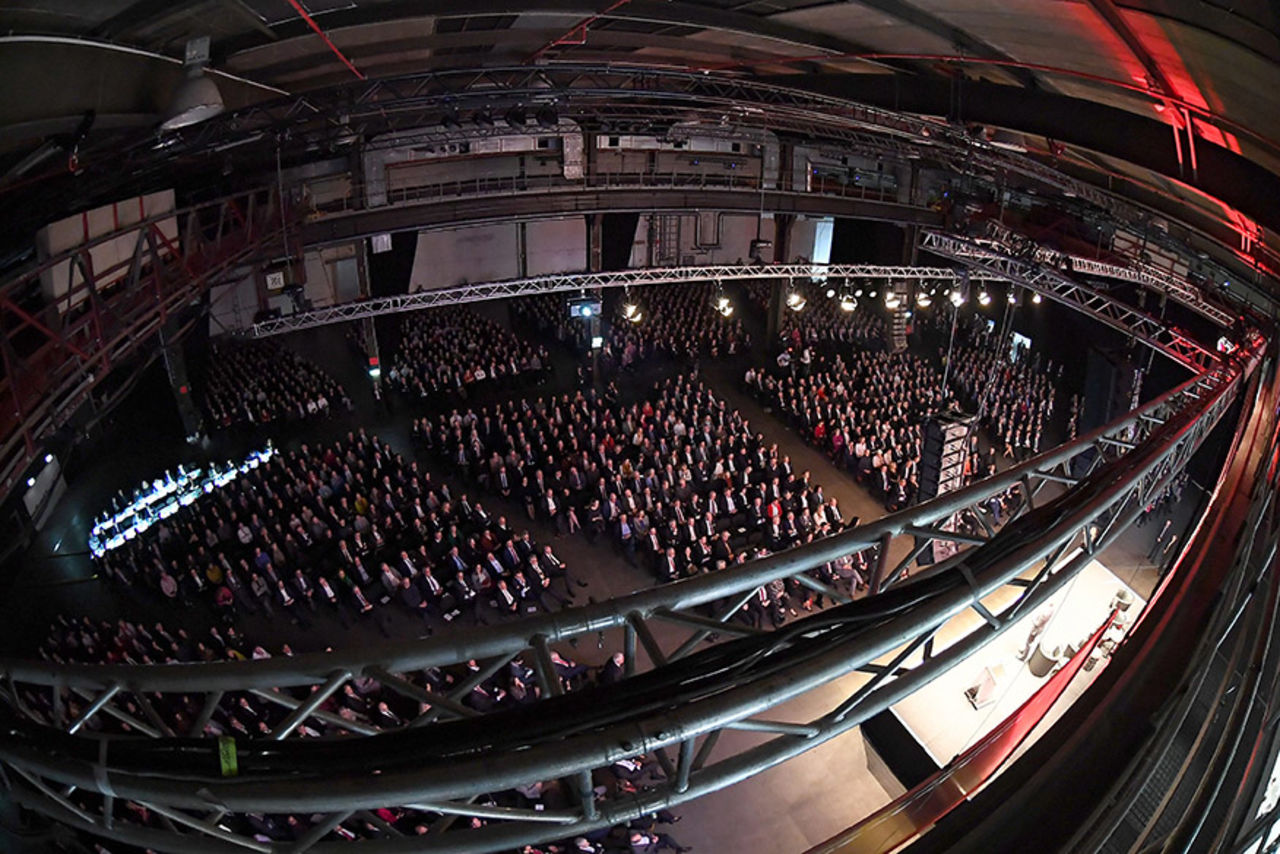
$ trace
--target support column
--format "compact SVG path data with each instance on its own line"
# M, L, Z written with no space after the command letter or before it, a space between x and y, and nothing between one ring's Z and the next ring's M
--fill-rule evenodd
M187 441L194 443L203 439L203 424L201 416L192 398L184 351L180 341L174 340L179 324L171 319L162 326L159 333L161 351L170 385Z
M587 230L587 254L588 272L596 273L601 271L603 264L602 250L603 218L602 214L588 214L586 218ZM589 346L593 340L601 335L600 318L597 314L588 319ZM591 346L592 379L594 383L599 378L599 351ZM593 294L602 299L603 291L597 288Z
M776 342L781 330L783 314L786 310L785 303L786 281L777 279L772 283L766 321L766 336L771 345ZM792 229L796 217L791 214L774 214L774 263L787 263L790 254Z
M366 368L371 371L375 366L379 369L377 378L370 374L376 399L381 395L381 369L380 352L374 317L367 317L359 320L368 358ZM356 244L356 267L359 298L362 300L371 297L371 287L368 263L369 238L362 238Z
M517 278L526 278L528 274L527 223L522 220L516 223L517 233L516 232L517 246Z
M601 214L586 214L587 238L587 258L588 272L600 272L603 266L602 253L602 228L603 218Z

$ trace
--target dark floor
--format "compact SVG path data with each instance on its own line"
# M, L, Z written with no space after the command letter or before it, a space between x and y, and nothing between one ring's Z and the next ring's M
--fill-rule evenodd
M151 377L138 393L144 397L136 415L121 414L118 433L105 439L77 471L66 495L28 554L19 576L12 580L12 601L23 603L0 627L0 641L9 651L26 652L43 636L56 611L102 617L120 616L176 624L201 632L213 623L211 614L195 611L174 612L155 601L126 598L94 579L84 544L90 519L114 492L179 463L238 457L266 442L267 431L234 431L193 447L182 441L163 405L164 378ZM703 852L781 852L808 848L902 792L855 735L683 809L686 818L674 835ZM341 326L293 334L284 342L315 360L344 384L356 410L269 436L280 447L335 438L358 425L380 435L398 450L410 455L409 420L419 414L415 405L393 398L375 401L362 359L347 346ZM763 359L760 317L752 318L755 353L701 366L702 376L718 394L749 417L753 426L791 455L798 471L809 470L846 513L867 521L885 514L879 503L738 388L748 361ZM600 601L652 585L649 574L628 565L605 545L591 546L578 537L556 540L558 552L589 582L584 594ZM370 621L345 631L334 618L322 613L311 630L258 616L244 616L241 628L250 641L273 648L287 642L300 652L336 644L360 644L381 639ZM1145 557L1160 524L1134 530L1102 561L1123 570L1122 578L1145 597L1155 582L1154 564ZM585 664L599 664L621 646L620 632L606 632L599 639L561 650ZM656 378L692 368L685 365L649 365L626 381L624 394L642 395ZM532 394L542 394L570 387L576 365L572 353L555 351L555 378ZM421 633L421 622L391 608L392 631L413 637ZM486 506L522 523L528 522L521 507L485 496ZM491 303L477 309L506 322L505 304ZM434 475L461 492L467 489L431 464ZM380 332L385 356L390 354L391 328ZM534 523L534 538L548 539L553 532ZM677 628L669 638L659 635L660 643L675 642ZM832 685L832 699L839 700L841 686ZM833 793L832 778L842 781ZM819 704L823 696L804 700Z

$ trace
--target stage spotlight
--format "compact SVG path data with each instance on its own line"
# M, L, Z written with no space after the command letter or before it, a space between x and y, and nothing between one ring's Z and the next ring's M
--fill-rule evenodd
M885 302L886 307L891 310L896 310L901 304L901 298L895 293L886 291Z
M717 299L716 310L726 318L732 316L734 309L728 297L722 295Z
M1012 291L1007 294L1007 302L1012 305L1016 304L1017 300L1015 295Z
M557 126L559 122L556 110L551 105L544 105L537 110L535 118L539 126L546 128L553 128Z
M504 118L507 124L513 128L521 129L524 128L528 121L528 116L525 108L521 105L516 105L509 109L506 113Z
M495 124L492 114L487 110L480 110L473 113L472 118L473 123L479 127L491 127Z
M862 288L855 289L854 296L856 298L861 298L864 292Z
M855 299L852 296L846 295L841 298L840 307L844 312L851 312L856 309L857 303Z
M868 295L871 299L875 299L877 296L877 291L875 290L871 290Z
M917 296L917 305L921 308L928 308L932 302L931 297L926 293L922 291Z
M958 290L951 290L949 296L951 303L957 308L963 304L965 300L963 294Z
M788 296L786 301L789 308L790 308L794 311L802 311L806 304L807 304L805 298L796 292L791 292Z
M826 297L829 299L836 297L836 291L829 287L826 291Z
M624 318L633 323L637 323L642 320L643 314L637 305L633 303L627 303L623 308L623 314Z
M1040 304L1042 300L1042 296L1038 293L1034 293L1032 297L1032 302L1035 304Z
M991 299L990 294L984 290L979 293L978 298L980 305L985 306L990 305Z

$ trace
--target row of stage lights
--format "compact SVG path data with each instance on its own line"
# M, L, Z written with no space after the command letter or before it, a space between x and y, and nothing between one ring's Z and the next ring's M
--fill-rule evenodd
M875 300L878 296L878 291L874 289L865 292L863 288L857 288L851 292L845 291L839 294L839 307L846 312L852 312L857 308L859 300L865 297ZM628 295L623 308L623 317L631 323L640 323L643 319L643 312L639 305L633 302ZM800 312L807 306L807 297L796 291L790 291L786 298L786 306L793 311ZM921 309L929 309L940 288L934 287L927 291L921 289L916 296L916 306ZM948 287L942 290L942 296L948 299L954 307L962 306L967 299L961 289ZM728 296L721 293L716 297L715 308L725 318L732 316L734 308ZM890 310L895 310L901 306L904 297L891 290L887 290L884 295L885 307ZM977 294L977 301L983 308L991 304L992 298L989 292L984 289ZM838 296L835 288L828 288L825 293L827 299L834 299ZM1016 296L1011 290L1006 298L1009 304L1016 304ZM1040 293L1032 293L1032 302L1039 305L1042 300Z

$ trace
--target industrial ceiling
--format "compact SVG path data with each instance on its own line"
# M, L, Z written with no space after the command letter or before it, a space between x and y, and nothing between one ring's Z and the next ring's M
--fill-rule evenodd
M1018 133L1017 145L1104 184L1131 182L1146 192L1209 210L1240 232L1241 245L1276 243L1270 229L1280 226L1271 191L1280 187L1280 11L1272 0L734 0L87 0L30 0L0 7L0 71L7 83L0 93L0 190L12 200L75 170L105 169L110 148L152 138L182 76L183 45L192 37L209 36L211 69L229 111L352 82L459 67L620 63L737 75ZM16 175L14 169L51 141L84 158L66 165L60 157Z

